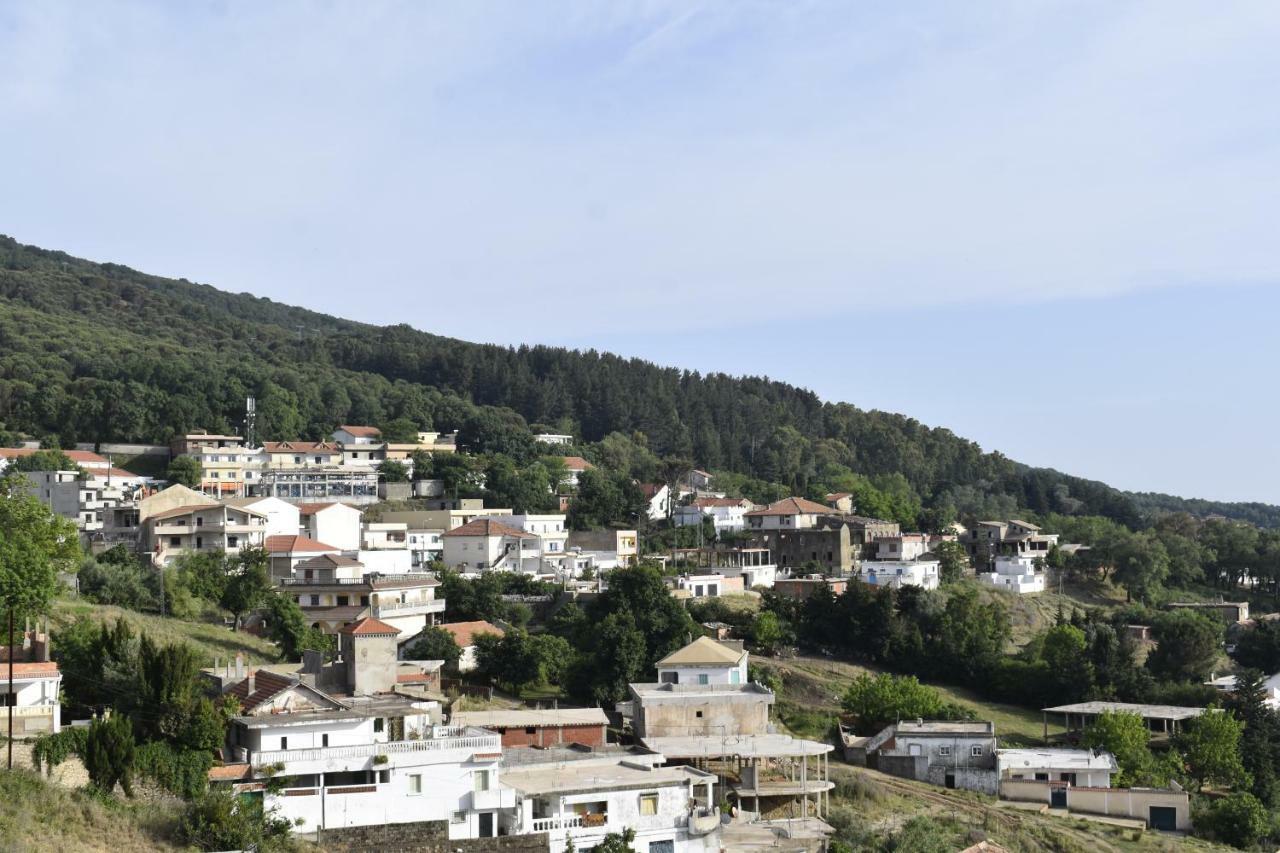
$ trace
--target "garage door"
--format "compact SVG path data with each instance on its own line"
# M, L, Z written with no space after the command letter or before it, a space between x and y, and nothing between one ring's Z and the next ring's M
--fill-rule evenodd
M1165 807L1151 806L1149 824L1150 828L1165 831L1175 831L1177 826L1177 813L1175 808L1171 807Z

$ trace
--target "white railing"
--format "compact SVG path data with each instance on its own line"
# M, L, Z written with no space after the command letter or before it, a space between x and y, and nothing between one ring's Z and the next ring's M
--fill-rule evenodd
M532 832L537 833L579 828L583 827L583 815L567 815L560 817L536 818L532 820Z
M392 755L459 750L501 752L501 737L495 734L456 737L446 736L414 741L402 741L344 746L262 751L254 753L252 757L254 765L267 765L279 763L318 761L337 759L351 759L370 758L376 755Z
M52 705L36 705L32 706L14 706L13 713L15 717L52 717L58 710L58 706ZM0 719L9 713L8 707L0 708ZM3 678L4 667L0 663L0 678Z
M445 600L437 600L402 602L396 602L374 605L371 610L374 617L398 613L443 612L445 608Z

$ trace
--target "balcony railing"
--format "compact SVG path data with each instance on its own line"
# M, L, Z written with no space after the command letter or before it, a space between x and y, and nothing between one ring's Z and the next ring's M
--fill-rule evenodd
M580 828L584 826L584 816L578 815L566 815L562 816L543 818L536 818L532 820L532 833L538 833Z
M258 765L298 762L370 758L376 755L394 755L465 750L476 752L501 752L501 739L499 735L495 735L446 736L414 741L401 741L330 747L261 751L253 753L253 764Z
M424 613L443 612L445 608L445 600L435 600L416 601L406 602L394 602L372 606L372 615L376 618L380 618L385 615L413 615L417 613Z

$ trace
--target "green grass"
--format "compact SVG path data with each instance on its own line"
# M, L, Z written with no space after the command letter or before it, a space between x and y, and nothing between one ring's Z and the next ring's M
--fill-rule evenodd
M178 822L177 806L170 802L129 801L122 798L94 796L81 791L66 790L44 780L33 772L25 770L0 771L0 849L7 851L68 851L74 853L109 850L127 851L157 851L185 849L174 841Z
M115 606L93 604L80 599L60 599L55 604L51 619L54 628L64 625L84 616L113 625L117 618L122 618L137 631L144 631L154 639L167 644L184 642L192 646L202 658L205 665L212 665L217 658L224 662L240 653L250 663L269 663L279 660L278 648L269 641L244 632L235 632L219 624L192 622L140 613Z

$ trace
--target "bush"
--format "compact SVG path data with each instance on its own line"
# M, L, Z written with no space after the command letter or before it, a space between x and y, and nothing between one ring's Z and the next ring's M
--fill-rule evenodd
M1198 831L1213 838L1243 849L1252 847L1268 832L1270 823L1267 809L1256 797L1246 792L1238 792L1216 800L1196 816L1195 823Z
M208 786L208 771L213 765L213 755L206 750L178 749L165 742L157 741L144 744L136 750L136 770L168 791L185 799L195 799L205 792Z
M92 784L104 793L111 793L118 783L126 795L132 797L132 786L131 781L135 758L134 736L128 718L122 714L117 713L105 718L95 719L89 727L84 749L84 763Z
M842 699L844 710L858 718L863 731L873 733L901 719L963 719L973 716L970 712L944 701L937 689L920 684L916 677L881 674L874 677L864 673L858 676L846 691Z
M200 849L209 851L254 849L264 851L293 849L290 822L269 813L264 814L259 801L240 800L225 788L213 788L190 803L182 820L181 831L184 841Z

